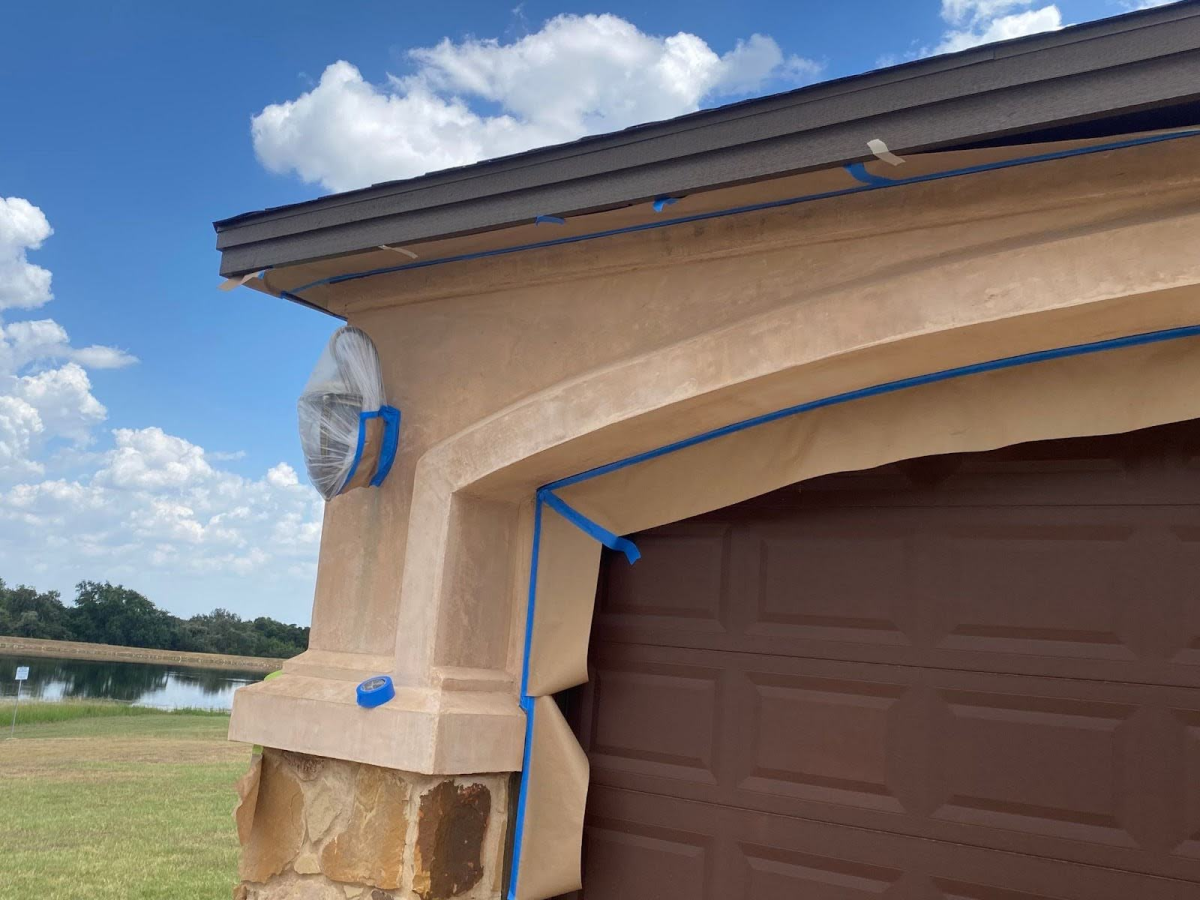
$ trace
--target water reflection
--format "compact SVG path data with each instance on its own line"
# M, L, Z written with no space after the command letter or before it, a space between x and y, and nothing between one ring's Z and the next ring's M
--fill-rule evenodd
M104 662L10 656L0 654L0 696L10 697L16 693L15 670L18 665L30 666L29 680L22 686L22 697L46 701L103 699L164 708L195 707L211 709L230 709L235 688L263 679L264 673L217 669L201 669L159 664L124 662Z

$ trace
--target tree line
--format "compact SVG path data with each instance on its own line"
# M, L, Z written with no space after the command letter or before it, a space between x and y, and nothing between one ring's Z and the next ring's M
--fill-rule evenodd
M123 586L82 580L76 587L76 596L71 604L64 603L57 591L40 592L25 585L10 587L0 578L0 635L109 644L155 649L280 658L291 658L307 649L309 629L263 617L245 619L223 608L184 619L160 609L142 594Z

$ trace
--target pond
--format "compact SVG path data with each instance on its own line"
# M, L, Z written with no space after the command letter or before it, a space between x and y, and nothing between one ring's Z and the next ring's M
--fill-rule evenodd
M13 656L0 654L0 696L8 700L16 694L15 670L18 665L29 665L29 679L22 685L21 698L45 701L81 700L109 700L167 709L186 708L231 709L234 689L261 680L266 673L221 669L205 669L153 663L121 662L100 662L87 660Z

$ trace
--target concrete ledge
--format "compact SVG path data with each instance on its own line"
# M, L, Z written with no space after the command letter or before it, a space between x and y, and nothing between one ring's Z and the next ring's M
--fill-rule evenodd
M363 709L356 704L354 682L285 673L280 677L239 689L235 695L228 739L326 757L331 757L416 773L447 775L520 771L525 737L525 717L514 697L502 692L442 691L430 688L398 687L395 699L376 709Z
M323 650L317 649L311 649L285 662L282 667L284 673L334 680L351 681L356 684L373 675L390 672L393 664L393 656Z

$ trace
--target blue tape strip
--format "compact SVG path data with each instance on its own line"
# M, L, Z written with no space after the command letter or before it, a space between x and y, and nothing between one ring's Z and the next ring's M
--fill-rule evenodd
M623 553L631 565L641 557L640 551L633 542L617 535L584 516L549 490L544 489L539 492L539 499L578 528L608 548Z
M385 405L376 410L360 412L358 436L355 454L350 468L339 492L353 479L360 464L365 447L366 425L369 420L375 418L383 418L385 424L379 462L375 473L369 483L372 487L381 485L392 467L398 445L398 439L401 414L397 408Z
M526 716L525 742L514 830L513 854L508 895L508 900L516 900L519 868L523 843L523 833L530 768L534 719L534 701L528 694L529 667L536 600L536 588L539 560L543 501L539 495L535 503L534 523L523 652L520 705Z
M377 411L360 412L356 451L351 466L343 483L339 490L339 494L354 477L361 460L365 445L366 423L369 419L378 415Z
M844 168L852 177L863 184L881 187L894 185L897 180L873 174L867 170L864 163L860 162L847 164Z
M584 234L413 262L323 278L281 293L286 299L312 306L297 295L312 288L411 270L535 250L737 215L861 193L868 191L971 175L989 171L1198 136L1200 128L1187 131L1141 137L1128 140L1025 157L872 184L866 184L814 194L758 203L610 229ZM559 217L538 217L552 220Z
M383 405L378 412L384 420L385 426L379 461L376 472L369 485L378 487L384 482L392 467L398 447L399 433L402 415L399 409L388 405Z
M547 492L565 487L726 435L820 408L837 405L855 400L985 372L1006 369L1028 364L1190 337L1200 336L1200 325L1193 325L1036 352L953 368L846 392L747 419L574 475L545 485L542 490Z
M537 215L533 224L537 225L546 224L565 225L565 220L561 217L550 215Z
M662 212L665 208L678 202L678 198L667 196L660 196L653 201L653 207L656 212Z
M536 499L521 676L520 706L526 715L525 743L514 830L513 857L507 900L516 900L530 768L534 722L534 698L528 694L529 671L536 604L536 590L540 553L543 507L548 506L575 526L611 549L624 553L630 565L640 559L640 552L632 542L610 532L584 516L548 490L539 490Z

